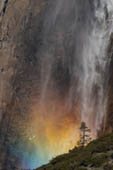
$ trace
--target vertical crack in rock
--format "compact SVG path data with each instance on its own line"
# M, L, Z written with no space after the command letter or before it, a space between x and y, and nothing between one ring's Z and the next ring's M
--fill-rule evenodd
M0 0L0 21L1 21L4 14L5 14L8 3L8 0Z

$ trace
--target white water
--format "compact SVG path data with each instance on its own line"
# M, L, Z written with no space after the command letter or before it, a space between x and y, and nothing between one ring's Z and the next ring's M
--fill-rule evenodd
M65 92L67 96L67 102L66 104L70 110L72 109L74 104L78 99L79 106L81 110L81 115L79 113L75 113L77 117L81 117L81 121L85 121L92 130L93 135L96 136L97 132L101 127L102 123L105 122L106 117L107 95L108 72L109 70L110 56L107 55L107 50L109 43L110 36L112 32L113 28L113 0L70 0L54 0L56 1L51 0L48 8L46 16L44 18L43 37L42 37L44 44L41 48L39 54L37 54L41 56L40 62L41 68L41 101L42 107L47 100L48 100L49 92L58 93L60 89L62 91L66 83L69 90ZM57 81L55 78L54 73L59 72L58 68L59 64L62 69L61 75L67 69L70 75L65 75L65 81L60 82L58 87ZM71 82L67 83L68 78ZM60 84L64 82L64 85Z
M42 138L44 140L45 146L38 141L37 144L36 155L34 155L37 160L37 166L39 166L38 160L39 162L44 163L57 154L63 152L62 149L74 141L77 140L75 133L77 133L75 125L79 128L80 121L85 121L87 125L92 131L92 136L96 138L97 131L101 129L102 123L105 123L106 117L107 95L108 91L107 84L108 86L109 72L110 56L108 56L107 50L110 38L113 28L113 0L49 0L48 3L49 4L43 17L43 28L41 24L42 31L41 38L42 44L37 52L38 66L40 75L38 75L39 93L39 102L36 108L36 116L34 116L35 121L33 123L34 132L41 132ZM63 147L61 148L60 142L64 138L63 134L57 144L53 142L48 145L47 130L49 133L48 126L46 129L46 120L49 126L49 118L51 120L50 125L52 122L53 132L55 128L59 130L57 134L56 129L54 133L58 138L62 128L65 123L66 132L72 128L72 132L66 141L63 140ZM41 116L41 121L45 124L41 126L37 123ZM46 153L46 146L49 150L49 145L53 152ZM40 133L35 133L36 138L40 140ZM41 160L37 159L40 158L39 148L41 148L42 156ZM34 162L31 161L31 166L34 167ZM55 148L50 146L57 146L60 150ZM68 118L69 123L65 122Z
M84 43L83 52L83 61L82 61L84 73L83 79L81 81L82 87L82 105L81 120L86 122L91 129L93 129L93 135L95 135L102 125L103 121L105 121L106 117L107 94L107 92L108 74L107 76L110 60L110 56L107 55L107 50L109 43L110 36L113 30L113 1L111 0L101 0L99 7L97 4L97 0L95 0L95 21L93 24L93 28L90 36L87 37L87 40L85 45Z

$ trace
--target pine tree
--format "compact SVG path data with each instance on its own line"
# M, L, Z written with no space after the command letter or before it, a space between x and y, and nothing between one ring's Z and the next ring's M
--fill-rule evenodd
M91 132L91 130L87 127L85 122L81 122L80 132L81 130L80 135L80 140L78 141L78 145L79 147L83 147L88 144L91 140L90 134Z

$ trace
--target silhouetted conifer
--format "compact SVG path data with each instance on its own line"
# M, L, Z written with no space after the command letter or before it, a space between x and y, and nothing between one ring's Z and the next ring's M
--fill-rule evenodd
M87 127L85 122L81 122L80 133L80 140L78 141L78 145L79 147L83 147L88 144L91 140L90 134L91 132L91 130Z

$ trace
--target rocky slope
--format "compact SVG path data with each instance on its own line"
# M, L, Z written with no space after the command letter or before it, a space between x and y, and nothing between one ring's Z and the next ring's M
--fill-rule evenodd
M57 157L50 161L51 162L47 165L41 166L43 167L36 169L39 170L113 170L113 134L108 134L103 137L97 140L95 140L90 143L84 148L76 148L72 150L67 154L62 155Z

